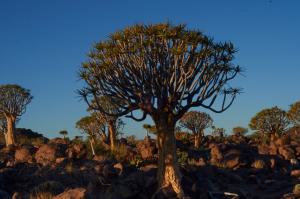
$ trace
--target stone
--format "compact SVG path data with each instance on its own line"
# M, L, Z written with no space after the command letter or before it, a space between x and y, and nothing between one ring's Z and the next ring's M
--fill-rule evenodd
M23 147L21 148L16 150L15 153L15 158L16 162L23 163L31 163L33 162L33 158L31 152L28 148Z
M137 149L143 160L144 159L150 159L154 157L154 156L157 152L156 142L150 138L148 137L147 137L142 141L137 143Z
M297 170L292 170L290 174L292 175L290 176L299 177L300 177L300 169L295 169Z
M85 188L76 188L72 189L65 191L62 193L52 198L55 199L85 199L86 197L86 192L87 192Z
M63 156L64 154L60 147L56 146L58 145L48 144L43 144L38 150L35 155L36 162L41 164L44 166L48 165L52 163L55 163L56 159Z

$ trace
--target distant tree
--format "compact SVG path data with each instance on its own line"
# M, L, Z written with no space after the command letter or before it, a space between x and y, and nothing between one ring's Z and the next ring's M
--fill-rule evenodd
M26 109L26 107L31 101L33 97L31 95L29 90L25 89L18 85L6 84L8 85L0 85L0 115L4 116L6 119L7 131L5 134L6 145L12 145L16 143L15 138L15 126L17 119L19 119L21 115L25 113Z
M62 130L58 133L63 136L64 139L66 139L67 134L68 136L68 131L64 130Z
M296 102L290 106L290 108L287 114L288 114L288 117L292 123L296 126L300 126L300 101L298 101Z
M218 128L214 126L212 128L212 136L216 138L223 138L225 134L225 129L223 128Z
M149 135L149 133L156 134L156 130L157 132L155 125L145 124L144 123L143 128L146 129L147 133L147 138Z
M96 114L97 115L97 119L105 123L108 127L110 144L111 151L115 150L117 137L121 132L120 132L123 128L125 124L117 115L120 109L120 105L118 104L122 104L121 102L115 103L114 103L107 97L103 96L99 96L95 98L94 98L88 109L92 114ZM105 112L110 114L105 114L99 110L105 110ZM101 107L100 109L98 108Z
M200 31L188 30L185 25L155 24L157 25L136 25L112 34L108 40L97 43L89 55L89 60L83 64L80 73L81 78L86 81L86 87L79 91L81 95L90 106L93 99L97 100L99 96L107 96L112 103L119 106L118 114L112 114L104 110L101 106L97 106L98 110L108 115L126 116L140 122L150 115L157 129L157 136L159 156L158 165L158 176L159 188L170 185L179 196L184 195L181 184L181 174L178 166L174 131L176 123L190 108L200 106L218 113L225 111L230 107L240 90L228 86L230 81L234 79L240 71L240 67L233 64L234 55L236 51L231 43L215 42ZM132 113L138 110L142 110L142 117L138 118ZM214 107L217 103L221 105L220 109Z
M246 133L247 135L248 129L240 126L236 126L238 127L234 127L232 130L232 134L238 136L244 136Z
M270 140L272 141L277 137L281 135L286 129L290 123L286 112L276 106L275 107L264 109L256 114L251 120L249 124L249 127L253 130L255 130L262 134L266 134L269 135Z
M108 138L106 138L105 128L106 130L105 123L97 118L96 114L92 114L91 116L87 116L82 118L76 122L76 128L80 130L83 133L87 134L89 140L93 155L95 155L94 145L95 143L95 139L99 136L103 142L104 141Z
M193 133L194 139L194 144L195 148L199 148L200 146L201 141L204 136L204 130L212 126L213 120L210 116L209 114L203 112L193 111L189 111L191 112L187 112L180 120L180 125L185 128L189 130Z
M0 114L0 133L3 133L5 136L5 134L7 130L7 123L6 119L4 115Z

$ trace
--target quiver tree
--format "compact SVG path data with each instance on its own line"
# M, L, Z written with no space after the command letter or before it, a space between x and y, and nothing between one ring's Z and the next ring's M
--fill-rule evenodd
M300 126L300 101L298 101L296 102L290 106L290 108L287 114L288 114L288 117L292 123L296 126Z
M155 125L145 124L144 123L143 128L146 130L147 134L146 136L149 137L149 133L156 134L156 129Z
M218 128L214 126L212 128L212 135L213 137L222 139L224 137L225 133L225 129L223 128Z
M92 101L92 102L89 106L88 110L93 114L96 114L98 120L104 122L108 128L108 131L110 143L110 147L112 151L115 150L116 145L117 135L121 133L120 131L122 130L125 124L118 116L118 114L120 110L119 104L123 104L119 100L118 103L114 103L110 101L109 97L103 96L95 96L95 97ZM100 111L105 109L105 112ZM110 114L105 114L105 113L109 113ZM100 109L98 108L101 107Z
M7 130L5 134L6 146L15 144L15 125L17 120L21 115L25 113L26 109L26 107L31 101L33 97L31 95L29 90L25 89L18 85L14 85L9 84L5 85L1 85L0 88L0 115L4 116L6 120Z
M193 133L194 139L194 144L195 148L199 148L203 137L204 137L204 130L212 126L213 120L210 116L209 114L202 112L194 111L190 111L183 115L183 116L180 120L180 125L185 128L189 130Z
M68 136L68 131L64 130L62 130L58 133L63 136L64 139L66 139L67 134Z
M232 129L232 134L236 136L245 136L247 134L248 130L249 129L239 126L235 127Z
M232 63L236 51L231 43L214 42L212 39L198 31L188 30L185 25L156 24L158 25L136 25L117 32L111 35L108 40L97 43L89 54L89 58L82 66L80 73L81 78L86 81L86 87L79 91L81 95L90 106L93 99L99 96L107 96L111 102L118 105L118 117L125 115L137 121L143 121L148 114L153 120L157 130L158 151L159 155L158 165L158 175L159 187L171 185L174 190L179 196L183 195L181 184L181 175L177 162L174 130L176 123L190 108L200 106L218 113L225 111L233 102L239 90L229 86L229 82L240 72L240 68ZM108 115L115 115L106 111L99 105L97 109ZM139 109L142 113L138 119L133 113ZM220 103L220 108L216 107L216 103Z
M76 123L76 128L78 129L83 133L88 135L88 140L89 140L92 151L92 154L95 155L94 145L95 143L95 139L100 136L100 140L105 141L103 140L106 140L105 128L106 130L105 123L102 122L104 121L99 120L95 114L90 115L92 116L87 116L82 118L78 121Z
M249 124L249 126L252 130L256 130L258 132L263 135L266 134L269 138L272 142L277 137L281 135L286 129L290 123L288 119L287 115L285 111L275 106L275 107L264 109L256 114L251 120Z
M6 135L7 127L7 123L6 119L4 115L0 114L0 134L4 134L3 135L6 143Z

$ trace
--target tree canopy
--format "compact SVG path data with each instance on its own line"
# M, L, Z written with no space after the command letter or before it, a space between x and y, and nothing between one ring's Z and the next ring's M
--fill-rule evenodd
M147 114L153 115L158 115L161 109L171 112L179 119L189 108L199 106L209 109L215 112L221 112L227 109L232 103L240 89L230 87L228 83L241 71L239 66L234 65L232 62L236 51L231 42L214 42L213 39L205 35L199 31L188 30L185 25L155 24L157 25L136 25L117 32L111 35L108 40L97 43L89 55L89 59L82 66L80 73L81 78L85 80L87 86L80 91L81 96L91 105L91 100L96 99L100 96L107 96L111 102L119 106L118 116L126 115L134 119L139 120L145 119ZM132 112L139 109L143 111L143 117L139 119L133 116ZM213 106L217 101L221 101L221 105L220 109ZM115 115L104 110L101 106L96 107L109 115ZM216 99L222 95L221 100Z
M30 91L30 90L23 88L21 86L13 84L9 84L5 85L0 85L0 113L4 114L5 116L9 116L18 117L22 115L26 111L26 107L31 101L33 97L31 96Z
M232 134L238 136L244 136L248 131L248 129L240 126L237 126L232 129Z
M288 116L292 123L293 121L294 125L299 126L300 126L300 101L298 101L296 102L290 106L290 108L288 112Z
M189 111L191 112L187 112L180 120L180 125L185 128L186 128L194 133L197 133L202 131L207 128L212 126L213 120L210 116L209 114L203 112L193 111Z
M261 133L265 133L269 134L280 135L284 132L290 123L290 122L285 111L275 106L275 107L264 109L256 114L251 120L249 124L249 127L253 130L255 130Z

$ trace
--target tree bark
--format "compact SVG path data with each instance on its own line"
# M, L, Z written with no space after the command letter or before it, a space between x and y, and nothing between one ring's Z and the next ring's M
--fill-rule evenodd
M116 131L115 127L114 122L110 121L112 122L109 122L109 126L110 146L111 150L113 151L115 150L116 142Z
M202 144L202 143L204 136L204 130L202 130L196 133L194 133L194 147L197 149L199 149L201 144Z
M94 139L93 138L89 138L89 140L92 152L93 156L95 156L95 152L93 144L94 144Z
M7 121L7 127L6 140L6 144L7 146L12 145L16 144L15 143L15 118L11 116L7 116L9 117L6 117Z
M172 118L168 117L164 118L161 115L160 118L155 122L157 130L158 154L159 155L158 160L158 173L157 175L158 179L159 189L163 187L169 186L171 185L173 189L177 194L179 198L183 197L184 193L181 184L181 180L182 176L179 168L177 160L176 147L176 141L174 131L175 127L175 123Z

